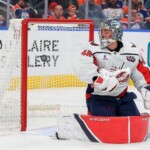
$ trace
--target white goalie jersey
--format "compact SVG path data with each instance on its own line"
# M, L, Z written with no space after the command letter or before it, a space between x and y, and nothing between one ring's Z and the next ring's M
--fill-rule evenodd
M111 51L105 48L103 49L100 48L100 45L98 45L93 42L92 42L87 45L87 46L81 53L78 62L79 62L77 72L79 79L89 84L93 84L93 79L94 77L98 77L100 74L100 69L104 69L112 73L112 74L119 70L129 69L130 73L128 77L123 80L123 82L119 82L119 85L112 91L107 92L99 91L101 90L97 91L94 90L93 94L100 95L118 96L119 95L123 93L128 87L130 78L131 78L136 88L140 91L142 87L146 86L146 85L150 84L150 73L149 69L145 64L141 54L141 50L131 43L126 42L122 42L123 46L118 52L116 51ZM120 78L122 78L121 74L120 73Z

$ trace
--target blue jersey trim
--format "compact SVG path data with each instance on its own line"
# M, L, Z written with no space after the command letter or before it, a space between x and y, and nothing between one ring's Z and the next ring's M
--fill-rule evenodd
M0 30L8 30L8 27L0 27Z
M80 118L78 114L74 114L74 116L77 121L84 132L89 139L90 141L94 142L98 142L96 139L91 133L88 129Z

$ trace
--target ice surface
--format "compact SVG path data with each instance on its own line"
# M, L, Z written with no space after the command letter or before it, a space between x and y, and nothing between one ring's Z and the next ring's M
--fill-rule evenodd
M54 136L54 135L56 128L57 120L52 117L46 118L48 117L37 117L39 118L35 118L29 119L29 126L30 126L26 132L7 131L0 131L0 150L150 150L150 138L147 139L147 141L139 143L125 144L113 144L95 143L79 141L67 140L57 140ZM139 98L135 101L139 108L141 112L146 112L150 113L150 111L145 110L143 106L142 100L140 95L135 89L131 88L129 90L133 90L137 93L138 97Z

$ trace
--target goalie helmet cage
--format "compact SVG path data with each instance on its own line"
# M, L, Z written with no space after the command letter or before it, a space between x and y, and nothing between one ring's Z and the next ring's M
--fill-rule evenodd
M87 25L88 26L89 34L88 40L91 41L93 41L94 37L94 24L92 20L58 20L60 21L45 19L25 19L23 20L22 21L22 38L21 42L22 56L22 60L21 79L22 83L21 84L21 119L21 131L25 131L27 127L27 92L27 77L28 59L28 36L29 24L50 24L56 26L56 24L62 24L70 27L73 25L71 24L76 24L79 28L83 26L83 27Z

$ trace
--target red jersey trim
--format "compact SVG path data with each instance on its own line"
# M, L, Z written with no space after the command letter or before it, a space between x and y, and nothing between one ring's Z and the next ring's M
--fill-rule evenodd
M139 61L139 63L137 67L137 69L141 74L142 72L142 76L143 74L145 81L148 83L146 84L150 84L150 71L148 67L144 66L142 62Z

